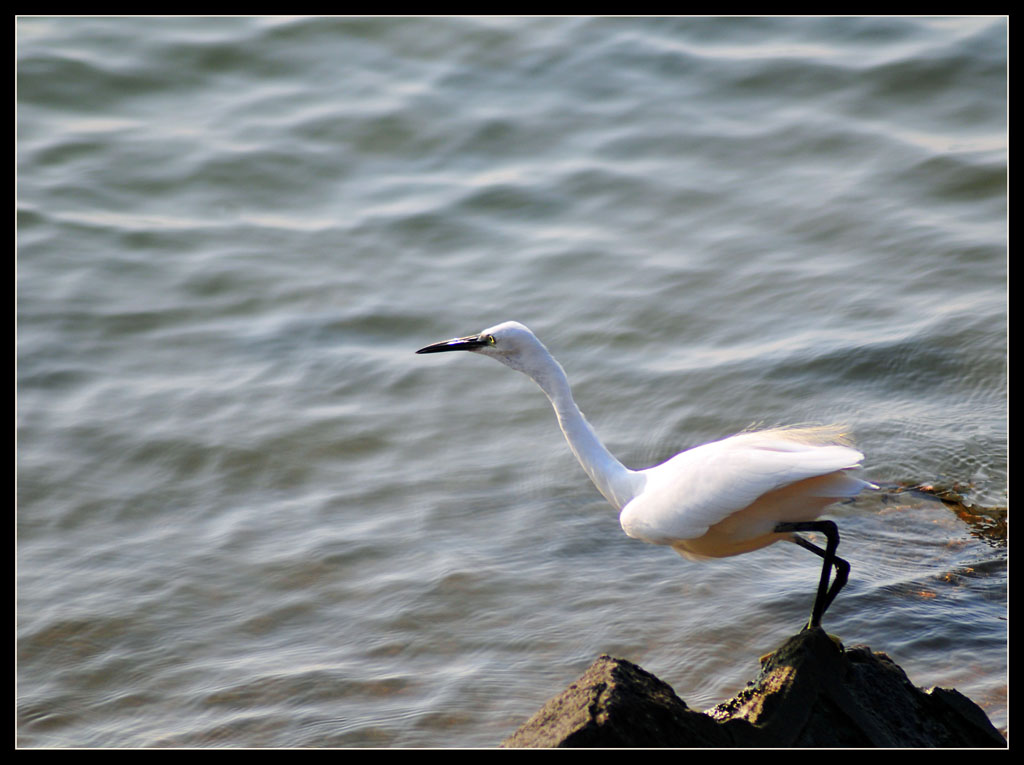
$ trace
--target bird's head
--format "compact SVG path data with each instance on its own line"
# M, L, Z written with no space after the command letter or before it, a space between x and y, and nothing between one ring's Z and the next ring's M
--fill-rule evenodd
M548 351L536 336L525 325L512 321L508 321L494 326L475 334L434 343L416 351L420 354L454 351L470 351L493 358L514 369L532 375L553 361Z

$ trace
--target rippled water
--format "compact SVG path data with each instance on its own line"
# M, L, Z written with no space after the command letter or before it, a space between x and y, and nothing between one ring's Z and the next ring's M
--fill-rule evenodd
M17 22L17 740L20 746L492 746L605 652L633 660L666 680L693 708L713 707L757 674L756 659L798 629L810 606L819 562L789 545L701 565L629 539L565 447L544 396L524 378L478 357L415 357L416 347L513 318L531 326L564 364L583 410L615 454L636 468L757 423L844 421L867 456L865 475L887 489L835 509L853 578L827 616L830 632L889 653L918 685L956 686L1007 726L1006 546L997 528L1007 501L1006 18L19 18ZM897 490L923 483L960 492L959 507Z

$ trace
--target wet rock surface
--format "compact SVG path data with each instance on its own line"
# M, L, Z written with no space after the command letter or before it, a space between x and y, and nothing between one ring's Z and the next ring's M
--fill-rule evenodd
M575 682L545 705L504 743L502 747L1007 747L1007 742L976 704L956 690L939 688L923 690L913 685L903 670L884 654L860 645L847 649L819 628L800 631L763 660L760 675L735 697L705 712L692 710L665 682L631 662L603 655Z

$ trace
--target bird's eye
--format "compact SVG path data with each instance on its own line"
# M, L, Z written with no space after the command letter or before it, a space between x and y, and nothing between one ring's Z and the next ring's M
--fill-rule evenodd
M489 335L485 338L489 345L496 345L496 339L493 335Z

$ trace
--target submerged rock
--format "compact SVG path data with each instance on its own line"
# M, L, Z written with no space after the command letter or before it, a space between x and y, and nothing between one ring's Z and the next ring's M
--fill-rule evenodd
M762 661L761 675L735 697L705 712L691 710L666 683L631 662L602 655L576 682L548 702L501 746L506 747L1006 747L1007 743L978 706L954 689L934 688L924 691L914 686L900 667L884 654L859 645L847 650L818 627L795 635Z

